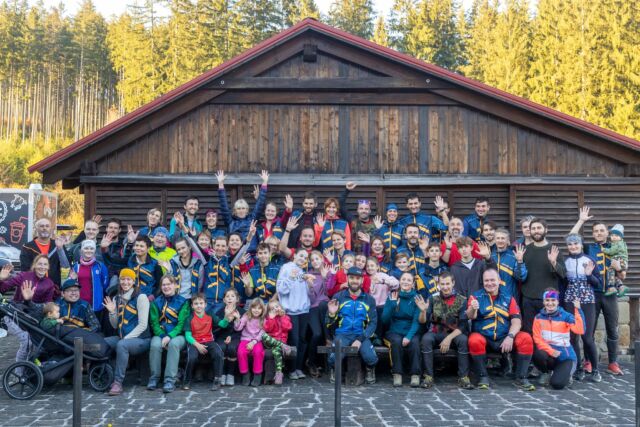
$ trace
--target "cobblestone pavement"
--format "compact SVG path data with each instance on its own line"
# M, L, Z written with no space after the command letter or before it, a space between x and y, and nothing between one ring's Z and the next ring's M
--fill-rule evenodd
M596 425L617 426L634 424L634 382L630 363L624 365L627 375L617 379L605 373L601 384L579 383L570 390L557 391L540 389L530 393L516 390L507 379L496 379L492 391L462 391L456 388L453 375L438 380L433 390L403 388L394 390L388 375L379 375L379 382L375 386L343 387L342 411L343 426L409 426L426 425L430 427L459 425L488 426L587 426ZM293 383L287 380L283 387L267 386L253 388L238 386L214 392L208 390L208 383L196 383L190 392L178 391L166 396L160 391L152 392L135 383L134 375L129 375L123 396L113 397L92 391L89 386L84 386L82 424L89 426L205 426L333 426L333 387L325 377L319 380L306 379ZM45 388L37 397L29 401L15 401L0 390L0 426L58 426L71 425L72 391L70 384ZM16 344L15 339L8 337L0 340L0 373L12 362Z

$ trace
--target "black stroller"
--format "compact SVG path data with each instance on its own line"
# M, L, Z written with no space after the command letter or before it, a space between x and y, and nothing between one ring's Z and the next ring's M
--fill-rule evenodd
M8 317L29 334L31 342L31 347L28 360L14 363L5 370L2 380L4 390L12 399L27 400L37 395L42 389L44 385L53 385L66 375L73 368L74 356L73 340L77 337L82 337L84 345L83 354L83 359L89 363L88 379L92 388L100 393L106 390L114 380L114 370L109 363L108 346L101 335L89 332L83 329L64 326L59 327L55 336L42 330L39 326L39 321L34 312L30 314L20 306L0 301L0 318Z

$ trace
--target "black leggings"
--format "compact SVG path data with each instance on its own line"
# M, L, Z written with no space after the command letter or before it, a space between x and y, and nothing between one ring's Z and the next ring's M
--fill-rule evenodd
M594 303L580 304L585 317L584 319L585 333L581 336L571 333L571 343L579 362L581 360L580 353L580 337L584 348L584 355L585 359L592 363L593 369L597 370L598 362L598 355L597 348L594 337L596 322L596 307ZM573 303L565 302L563 305L566 311L572 314L574 313L574 308Z
M237 364L237 350L239 345L240 339L240 336L232 336L231 340L227 345L224 338L216 338L215 342L219 345L223 353L224 357L224 361L223 374L228 375L233 375L235 372L235 368Z
M555 389L562 389L568 385L575 366L575 361L569 359L561 361L558 360L542 350L536 349L533 356L533 363L541 372L546 373L553 370L553 372L550 378L550 385Z
M310 308L309 315L308 327L311 333L311 337L309 343L309 362L311 366L319 367L319 356L317 352L317 347L320 345L324 345L324 339L328 336L326 332L325 319L327 308L327 302L323 301L316 307Z
M304 363L305 353L307 344L306 341L306 333L309 320L309 312L297 315L289 315L292 323L292 328L289 332L288 339L288 344L293 347L297 347L297 354L295 362L295 370L302 370Z
M604 293L595 293L596 301L596 311L595 318L597 323L598 315L602 312L604 319L607 338L606 341L608 353L608 362L611 363L617 361L618 333L618 325L619 317L618 304L616 295L605 296Z

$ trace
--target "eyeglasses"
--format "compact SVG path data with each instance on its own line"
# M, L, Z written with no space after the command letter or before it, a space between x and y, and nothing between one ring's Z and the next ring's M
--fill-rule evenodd
M361 205L359 204L366 205L370 205L370 201L368 200L358 200L358 204Z

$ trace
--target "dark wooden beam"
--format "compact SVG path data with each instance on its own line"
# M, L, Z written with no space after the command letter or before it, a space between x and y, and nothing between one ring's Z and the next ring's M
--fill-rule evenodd
M314 44L306 44L305 46L304 44L303 57L303 61L309 63L313 63L317 62L317 46Z
M325 91L319 92L315 91L303 92L284 91L262 92L254 92L229 91L211 101L211 104L325 104L378 105L443 105L450 106L461 105L457 102L432 93L424 92L401 93L397 92L385 92L381 93L371 92L347 92Z
M374 90L379 91L404 89L408 90L423 89L432 89L425 79L414 79L387 77L333 78L300 78L278 77L250 77L246 78L231 78L218 81L218 89L223 90L286 90L297 91L320 90ZM213 84L210 88L214 88Z
M630 177L636 177L640 176L640 164L627 164L629 165L625 165L625 176Z
M453 186L504 185L521 185L517 189L537 188L541 186L556 185L565 188L572 186L582 187L590 185L620 185L629 186L630 191L640 190L640 178L575 177L559 176L540 177L522 176L462 175L434 175L430 174L418 175L388 174L374 175L308 174L271 174L269 184L278 185L318 186L329 185L343 186L346 181L354 181L363 186ZM218 184L213 174L167 174L149 175L121 174L123 175L81 176L79 181L83 184L129 184L208 185L214 186ZM224 183L231 185L249 185L257 183L255 173L230 173Z

